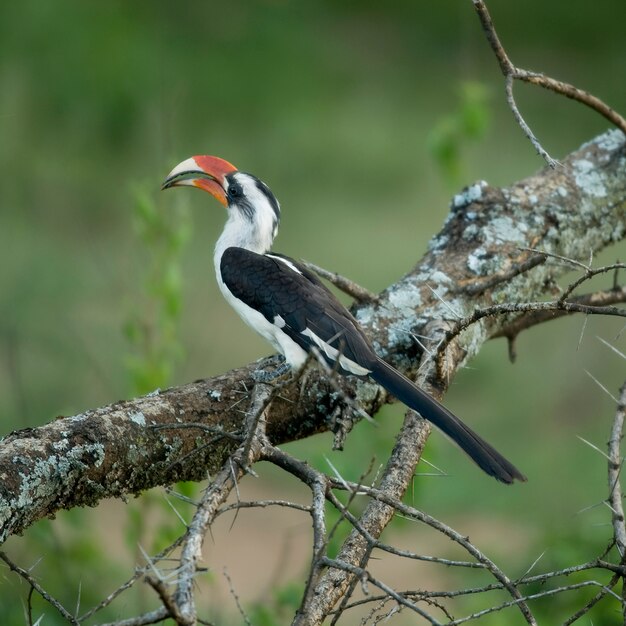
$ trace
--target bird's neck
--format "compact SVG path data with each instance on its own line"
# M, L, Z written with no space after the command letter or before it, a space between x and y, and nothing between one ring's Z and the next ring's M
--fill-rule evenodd
M219 275L220 260L225 250L230 247L240 247L263 255L270 250L275 234L274 227L270 220L266 223L255 215L252 219L238 212L234 212L229 215L223 231L216 244L215 248L214 261L216 271Z

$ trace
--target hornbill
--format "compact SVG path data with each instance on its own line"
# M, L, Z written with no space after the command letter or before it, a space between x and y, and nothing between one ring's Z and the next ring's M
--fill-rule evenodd
M312 351L342 372L360 377L369 376L394 396L440 429L461 447L482 470L504 483L527 479L516 467L442 405L379 357L356 320L323 283L301 263L288 257L269 252L280 221L279 203L267 185L255 176L240 171L229 162L214 156L199 155L186 159L172 170L162 185L162 189L181 186L193 186L208 192L227 208L228 219L215 247L214 262L218 285L225 298L246 323L266 339L284 356L285 362L276 372L301 368Z

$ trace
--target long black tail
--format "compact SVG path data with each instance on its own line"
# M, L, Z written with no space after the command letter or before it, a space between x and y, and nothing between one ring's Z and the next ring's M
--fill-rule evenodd
M373 379L398 399L436 426L458 444L483 471L504 483L511 484L515 480L526 481L526 477L510 462L506 459L489 444L442 405L382 359L378 358L373 370L370 375Z

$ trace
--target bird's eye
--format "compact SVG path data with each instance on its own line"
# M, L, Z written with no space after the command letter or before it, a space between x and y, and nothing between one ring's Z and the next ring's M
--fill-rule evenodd
M234 197L240 197L242 194L242 190L240 186L235 184L236 185L230 185L228 189L228 192L229 196Z

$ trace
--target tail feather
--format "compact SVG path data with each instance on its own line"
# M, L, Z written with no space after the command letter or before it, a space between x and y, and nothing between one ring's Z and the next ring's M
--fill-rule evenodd
M503 483L511 484L515 480L526 481L526 477L510 462L506 459L482 438L442 405L382 359L378 358L370 375L373 379L402 402L414 410L442 431L458 444L481 469Z

